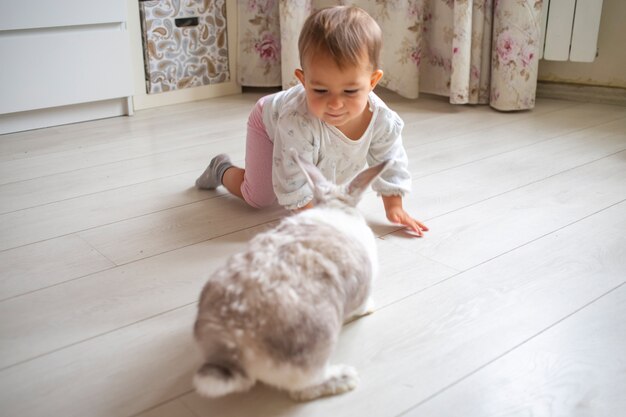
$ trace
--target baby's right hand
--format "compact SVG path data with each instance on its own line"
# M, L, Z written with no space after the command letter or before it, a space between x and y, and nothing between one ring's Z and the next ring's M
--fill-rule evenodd
M311 200L310 202L305 205L305 206L292 210L294 213L298 213L304 210L308 209L313 208L313 203Z

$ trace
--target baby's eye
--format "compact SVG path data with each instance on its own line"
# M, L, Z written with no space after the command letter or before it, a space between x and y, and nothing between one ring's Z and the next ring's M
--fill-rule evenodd
M350 95L352 94L356 94L359 90L357 89L354 89L350 90L344 90L345 93Z
M327 92L327 90L323 89L313 89L314 92L318 94L323 94Z

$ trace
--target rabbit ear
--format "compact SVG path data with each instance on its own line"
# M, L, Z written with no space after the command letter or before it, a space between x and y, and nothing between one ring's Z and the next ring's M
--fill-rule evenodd
M361 172L348 184L347 189L347 193L356 201L360 200L360 198L363 193L374 179L375 179L385 170L387 166L391 164L391 160L386 160Z
M321 172L315 165L299 156L297 152L293 148L291 151L291 155L298 165L304 174L310 186L314 190L328 184L328 180L325 178Z

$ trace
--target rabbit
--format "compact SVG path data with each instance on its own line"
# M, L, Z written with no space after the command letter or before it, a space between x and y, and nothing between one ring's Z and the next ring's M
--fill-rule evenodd
M389 160L360 172L349 184L339 186L327 181L315 165L293 155L313 191L314 207L285 218L274 228L252 238L245 250L230 257L226 264L211 276L201 292L193 334L205 361L192 378L198 394L211 398L248 390L258 381L287 392L295 401L306 401L350 391L358 385L358 377L354 368L344 365L329 365L343 323L369 313L371 285L378 266L375 236L356 207L363 193L374 179L383 172Z

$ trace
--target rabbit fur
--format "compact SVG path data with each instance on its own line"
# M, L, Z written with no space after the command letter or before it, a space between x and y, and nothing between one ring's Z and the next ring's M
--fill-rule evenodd
M367 187L386 167L387 161L362 171L347 185L338 186L326 180L315 166L294 155L294 162L299 165L313 190L315 207L283 219L275 228L259 234L250 241L245 251L234 255L209 278L201 293L194 333L205 362L194 375L194 386L200 395L214 397L249 390L257 380L288 392L293 399L303 401L345 392L355 388L358 382L356 371L351 367L343 365L330 365L329 361L344 322L368 313L371 285L378 268L375 235L355 207Z

